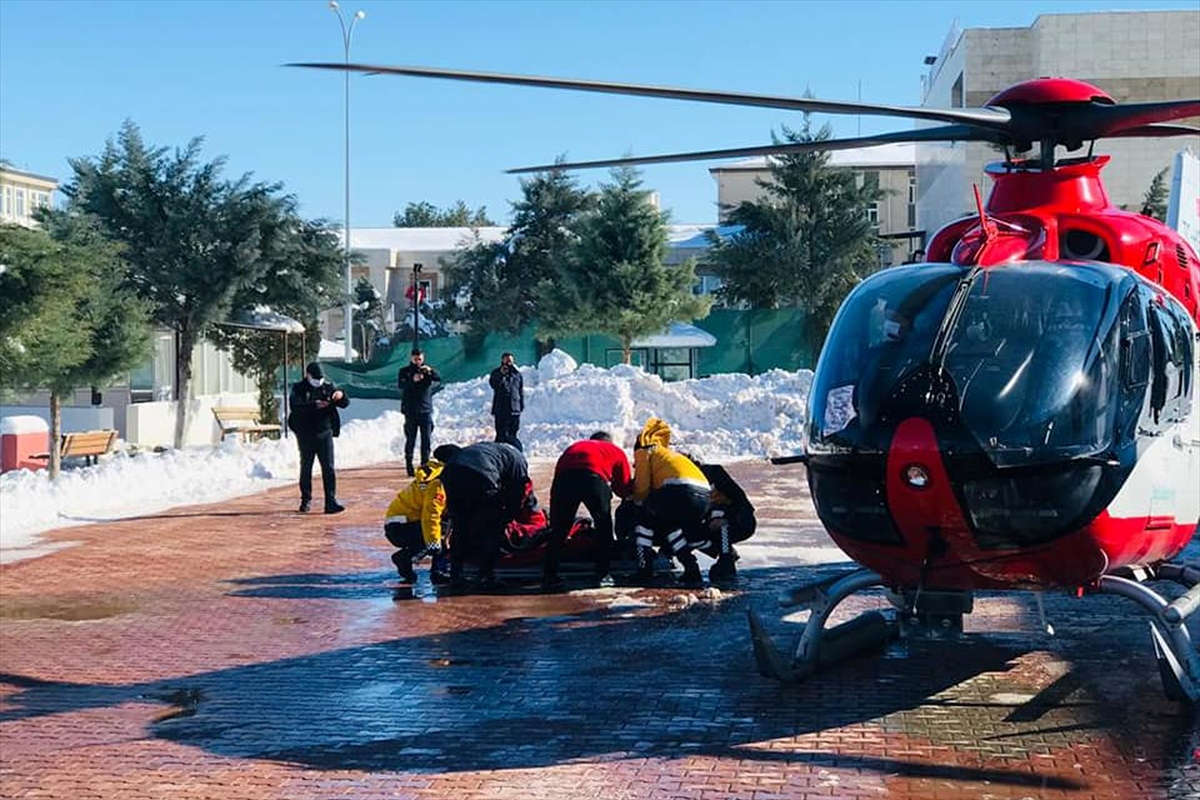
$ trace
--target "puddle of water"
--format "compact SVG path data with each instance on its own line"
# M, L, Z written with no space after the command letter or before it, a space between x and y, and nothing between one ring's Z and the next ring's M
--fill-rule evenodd
M15 620L52 619L71 621L89 621L107 618L129 613L137 609L139 605L127 598L103 598L89 599L39 598L32 600L6 600L0 607L0 618Z

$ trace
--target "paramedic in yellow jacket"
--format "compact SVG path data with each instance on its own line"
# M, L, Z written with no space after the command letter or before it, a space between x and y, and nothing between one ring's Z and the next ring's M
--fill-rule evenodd
M697 586L703 583L698 563L682 531L697 525L709 508L710 486L703 472L687 457L670 449L671 430L666 421L651 417L637 438L634 453L634 487L632 498L638 505L637 521L634 530L638 569L634 580L645 584L653 578L654 544L664 547L684 565L682 580L685 585Z
M431 581L438 583L448 580L448 568L442 545L446 496L441 479L443 464L434 458L416 469L414 480L397 494L387 509L385 521L385 536L391 544L399 549L391 557L402 580L409 583L417 581L412 562L428 554L432 554Z

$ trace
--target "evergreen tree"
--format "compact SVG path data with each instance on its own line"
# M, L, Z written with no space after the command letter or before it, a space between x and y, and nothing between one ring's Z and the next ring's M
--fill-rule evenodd
M462 200L458 200L454 205L442 210L428 202L409 203L403 212L397 212L393 218L393 226L402 228L415 227L478 227L495 226L494 222L487 216L486 205L472 211Z
M574 177L554 169L521 181L522 199L512 204L513 222L507 230L503 242L492 244L479 242L458 254L453 263L446 265L447 276L460 295L455 317L468 323L468 336L478 346L489 331L516 333L539 317L539 285L557 275L565 268L570 250L577 238L572 229L580 215L593 206L595 197L578 186Z
M1158 220L1162 223L1166 221L1169 192L1166 179L1170 168L1164 168L1154 176L1148 189L1144 196L1140 213Z
M706 258L724 282L717 296L725 303L755 308L802 307L806 312L806 332L814 363L836 311L849 291L868 274L878 268L877 239L866 213L869 205L882 199L885 193L875 183L864 181L861 187L852 171L830 168L828 152L819 151L772 157L770 164L771 178L759 184L767 191L764 199L740 204L729 213L728 224L743 226L740 232L724 240L712 235L713 245ZM830 138L828 126L814 132L807 114L799 132L784 128L784 142L813 142Z
M260 280L268 264L262 257L264 229L279 217L277 186L250 182L248 175L230 183L221 177L223 158L203 164L200 160L201 139L193 139L185 149L169 154L165 148L147 148L136 125L127 121L114 142L110 139L100 156L70 160L75 175L63 189L73 211L95 215L108 235L121 243L130 268L129 284L152 305L155 321L175 332L177 349L175 446L182 446L191 389L193 349L217 321L226 318L237 291Z
M12 378L14 388L50 391L50 475L57 478L61 464L60 441L62 400L80 386L105 386L143 361L150 354L149 306L122 285L127 270L118 245L106 239L92 222L60 212L44 212L40 217L47 230L0 234L0 261L14 256L13 283L20 282L34 291L25 300L46 301L41 313L32 318L25 316L23 331L3 340L18 353L19 367L11 374L4 370L6 383ZM0 274L0 294L9 298L9 282L10 270Z
M336 233L325 221L304 221L296 213L294 200L289 197L280 207L276 224L265 229L263 253L265 272L254 284L241 287L230 304L234 310L264 306L301 322L305 327L302 347L295 337L289 337L286 361L303 364L305 354L311 361L319 351L321 337L318 313L336 304L340 297L343 254ZM217 325L210 329L208 337L217 347L228 352L235 370L254 377L258 388L260 420L280 419L275 396L280 368L284 368L284 391L288 391L283 335L278 332L235 328Z
M672 321L686 322L707 315L710 301L692 294L695 276L693 263L667 267L663 262L668 247L667 216L652 205L636 170L626 168L612 171L613 183L603 185L594 209L582 216L577 227L578 238L572 250L572 257L539 285L540 331L553 335L588 333L608 334L620 340L625 364L629 364L633 339L660 332Z

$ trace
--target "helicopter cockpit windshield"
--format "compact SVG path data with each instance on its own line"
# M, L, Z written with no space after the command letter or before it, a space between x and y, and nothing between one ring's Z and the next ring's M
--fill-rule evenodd
M1118 274L1104 267L1034 263L971 271L947 264L892 268L871 277L854 291L833 324L813 387L809 435L810 452L882 452L891 436L881 415L926 414L922 407L897 408L897 396L907 378L922 370L947 376L954 392L941 401L950 404L973 441L970 449L980 448L998 465L1061 460L1100 453L1111 444L1117 407L1119 351L1109 288Z

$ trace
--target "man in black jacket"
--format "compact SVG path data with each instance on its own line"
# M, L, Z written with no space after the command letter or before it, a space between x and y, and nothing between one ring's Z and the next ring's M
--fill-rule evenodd
M501 365L490 373L489 383L494 393L491 412L495 420L496 442L507 443L520 450L524 449L517 436L520 425L520 415L524 409L523 379L519 370L515 367L513 354L505 351L501 358Z
M414 465L413 460L416 435L419 429L421 438L421 466L429 462L433 424L432 393L435 385L442 381L436 369L426 364L422 350L415 348L410 353L410 364L399 370L397 380L401 395L401 410L405 420L404 425L406 471L408 476L414 476Z
M441 477L446 496L447 512L455 526L450 548L451 564L451 585L463 585L463 562L466 554L478 555L480 562L479 579L485 589L496 587L494 568L507 524L517 517L529 488L528 465L522 453L508 444L485 442L461 448L449 444L438 447L436 458L445 464Z
M340 435L340 417L337 409L349 406L349 399L342 390L324 379L323 371L319 363L313 362L306 367L306 377L292 386L289 398L290 410L287 426L295 433L300 455L300 468L299 485L301 496L300 512L306 512L310 509L312 493L312 470L314 458L320 462L325 499L324 510L327 514L339 513L345 508L337 502L333 439Z

